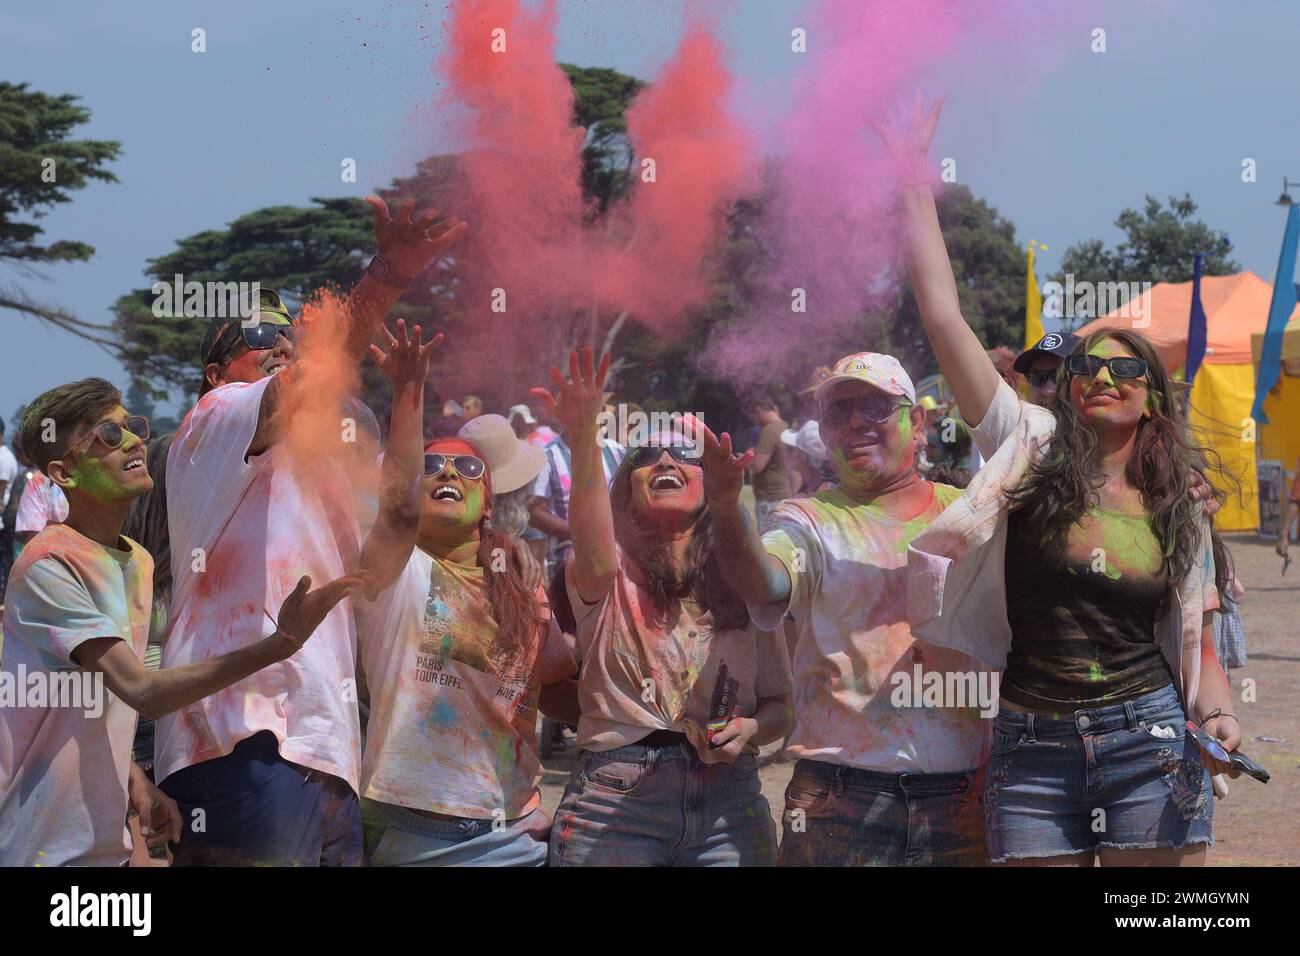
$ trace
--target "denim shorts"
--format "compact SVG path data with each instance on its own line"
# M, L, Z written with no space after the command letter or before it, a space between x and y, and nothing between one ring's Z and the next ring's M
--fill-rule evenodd
M803 759L798 761L786 792L779 866L984 866L986 861L984 828L975 773L892 774Z
M776 861L776 827L762 792L755 755L742 753L734 763L703 764L689 744L659 747L635 744L603 752L581 751L551 829L549 864L555 866L773 866Z
M1123 703L1083 709L1069 715L1042 716L1000 709L996 718L986 778L984 803L990 862L1078 854L1104 847L1122 849L1177 848L1199 843L1212 844L1212 806L1210 778L1201 761L1198 748L1186 731L1184 710L1173 684Z

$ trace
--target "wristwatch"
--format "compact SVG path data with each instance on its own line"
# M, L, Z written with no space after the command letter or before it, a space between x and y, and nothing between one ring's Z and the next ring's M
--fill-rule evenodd
M367 275L384 284L397 288L406 289L413 282L413 277L404 277L394 274L386 261L382 256L377 254L372 259L366 271Z

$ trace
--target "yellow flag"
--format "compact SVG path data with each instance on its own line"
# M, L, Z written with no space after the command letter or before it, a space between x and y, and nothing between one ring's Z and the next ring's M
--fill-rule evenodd
M1032 240L1028 243L1027 252L1026 320L1024 349L1028 350L1042 338L1045 332L1042 322L1042 298L1035 274L1035 248L1037 244ZM1045 245L1040 247L1047 249Z

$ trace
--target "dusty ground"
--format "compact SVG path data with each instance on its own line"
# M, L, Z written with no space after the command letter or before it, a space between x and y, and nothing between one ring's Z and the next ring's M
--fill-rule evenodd
M1242 749L1270 772L1272 779L1266 786L1246 777L1231 782L1231 794L1216 804L1214 829L1216 841L1209 862L1218 865L1259 865L1300 864L1300 815L1294 811L1300 803L1300 561L1295 562L1284 578L1280 574L1281 559L1274 554L1272 544L1259 541L1252 533L1228 537L1246 595L1241 605L1249 658L1248 666L1230 674L1245 735ZM547 814L553 813L569 777L576 751L570 736L568 749L547 760L542 795ZM764 792L779 822L784 790L792 771L792 763L770 762L761 771ZM1252 680L1255 688L1254 702L1240 700Z

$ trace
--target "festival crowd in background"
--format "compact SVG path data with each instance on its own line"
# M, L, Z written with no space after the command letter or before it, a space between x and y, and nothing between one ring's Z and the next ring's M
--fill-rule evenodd
M947 390L921 393L896 358L868 351L825 360L785 414L767 393L742 396L751 431L735 439L686 414L647 434L600 425L642 409L605 388L609 359L585 348L498 415L471 394L426 421L423 393L438 335L384 320L413 277L455 241L464 224L373 201L378 255L347 301L343 348L354 363L374 361L393 385L387 430L355 399L342 409L359 426L354 442L304 451L289 438L304 401L296 319L275 294L264 295L256 323L213 318L202 346L202 393L174 434L157 436L104 379L73 381L34 398L0 454L4 507L4 627L0 674L13 688L50 687L51 697L0 706L0 865L986 865L1200 864L1212 839L1213 790L1243 735L1225 672L1246 662L1231 560L1211 521L1228 488L1188 431L1184 397L1141 332L1050 333L1023 354L985 348L962 317L929 183L917 178L938 114L881 133L901 171L908 272ZM576 734L577 764L552 821L541 808L542 755L565 741ZM778 828L759 784L759 748L779 744L793 765ZM91 675L109 691L98 709L55 705L58 676Z

